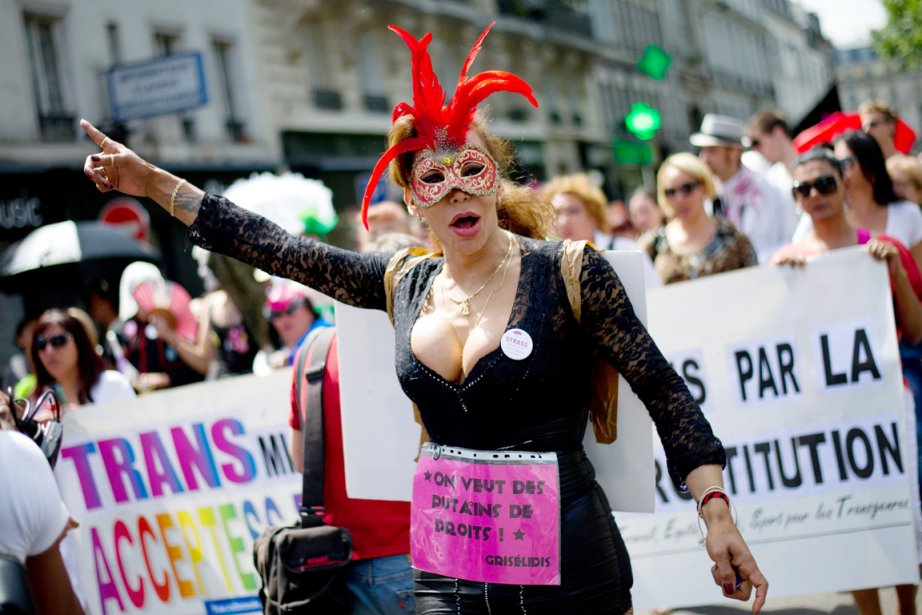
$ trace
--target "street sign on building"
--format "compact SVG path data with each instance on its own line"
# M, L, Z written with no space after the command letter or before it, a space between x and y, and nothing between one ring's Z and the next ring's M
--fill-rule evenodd
M106 76L112 116L118 122L179 112L202 106L208 102L201 52L185 52L138 63L117 65L107 71Z

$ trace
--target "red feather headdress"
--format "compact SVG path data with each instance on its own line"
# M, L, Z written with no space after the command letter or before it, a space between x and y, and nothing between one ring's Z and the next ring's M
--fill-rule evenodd
M522 79L514 74L504 71L485 71L468 78L467 73L481 48L482 43L495 21L485 28L470 51L462 68L453 98L445 105L445 92L433 70L430 56L427 48L432 38L431 32L418 40L405 31L394 25L388 27L403 39L411 51L411 67L413 83L413 105L403 102L397 104L393 110L392 122L406 115L412 115L417 134L394 145L383 154L376 164L366 187L362 203L362 220L367 230L367 211L375 186L389 163L399 155L423 149L436 149L440 147L462 147L466 141L466 136L479 104L495 92L506 91L521 94L537 109L538 104L532 93L532 88Z

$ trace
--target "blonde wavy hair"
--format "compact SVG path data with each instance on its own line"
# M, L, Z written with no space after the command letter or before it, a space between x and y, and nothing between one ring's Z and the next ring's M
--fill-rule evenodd
M671 155L663 161L657 173L657 202L670 219L674 214L674 209L665 194L665 187L662 179L666 170L671 167L676 169L695 180L701 186L706 197L713 200L717 195L712 173L708 166L696 156L690 153L684 152Z
M922 191L922 162L918 158L901 154L898 154L890 157L886 161L886 166L891 175L895 172L902 172L912 184L916 190Z
M531 189L515 184L508 179L508 170L514 161L515 153L513 145L502 138L487 133L483 130L481 118L477 117L471 127L482 137L488 151L497 162L502 184L502 192L497 201L498 226L515 234L537 239L556 238L555 224L556 216L550 204L537 197ZM409 152L394 159L389 165L389 176L392 182L404 190L410 185L411 171L416 152ZM393 123L387 137L387 148L408 138L416 136L416 131L412 116L407 115L400 118Z
M587 174L582 173L558 176L549 181L541 190L541 198L551 204L554 196L561 194L571 194L577 197L583 202L587 212L595 222L597 228L606 229L606 215L607 199L601 189L592 183Z

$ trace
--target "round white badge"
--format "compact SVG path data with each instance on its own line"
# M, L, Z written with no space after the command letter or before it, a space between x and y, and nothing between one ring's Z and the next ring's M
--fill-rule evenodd
M503 335L501 341L501 349L506 356L514 360L521 360L527 358L531 353L533 349L533 342L529 334L523 330L516 328L506 331Z

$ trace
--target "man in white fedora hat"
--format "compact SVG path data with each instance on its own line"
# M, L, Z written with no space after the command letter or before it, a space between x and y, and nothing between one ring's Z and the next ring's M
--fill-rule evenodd
M736 225L750 240L756 251L760 263L767 263L776 249L790 242L797 222L794 205L791 198L783 193L758 174L741 164L741 155L747 140L743 123L732 117L714 114L705 114L699 131L691 135L690 142L693 146L700 148L699 157L713 172L723 215Z

